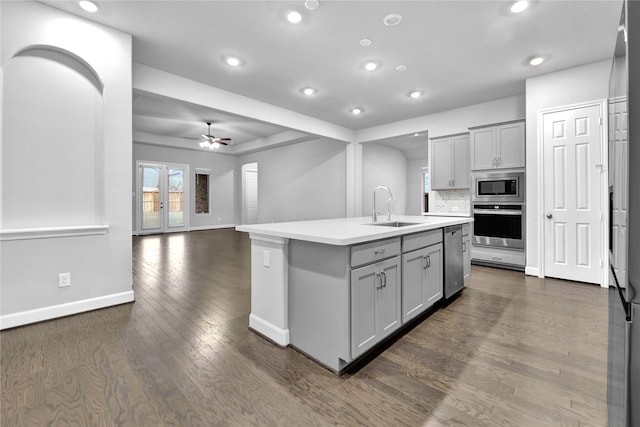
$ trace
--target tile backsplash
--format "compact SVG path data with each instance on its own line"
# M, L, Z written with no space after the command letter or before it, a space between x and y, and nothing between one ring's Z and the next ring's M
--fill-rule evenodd
M459 190L445 190L437 191L433 190L435 203L430 208L430 212L464 213L470 214L470 189L461 189Z

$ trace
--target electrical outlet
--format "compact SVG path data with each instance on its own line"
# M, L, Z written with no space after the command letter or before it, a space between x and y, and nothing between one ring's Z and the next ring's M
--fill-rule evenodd
M59 287L67 287L71 285L71 280L70 273L68 272L66 273L60 273L59 276Z
M263 250L263 263L264 267L270 268L270 251L266 250Z

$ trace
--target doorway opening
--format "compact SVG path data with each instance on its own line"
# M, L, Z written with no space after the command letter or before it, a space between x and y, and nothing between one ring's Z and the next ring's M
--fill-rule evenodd
M242 224L253 224L258 222L258 162L253 162L242 165Z

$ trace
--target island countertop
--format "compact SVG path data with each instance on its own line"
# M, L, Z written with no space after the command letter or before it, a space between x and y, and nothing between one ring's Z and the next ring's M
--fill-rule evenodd
M235 230L255 234L341 246L345 246L412 233L472 222L474 220L468 217L422 216L392 215L390 221L384 216L379 217L378 222L374 224L370 216L316 220L257 224L237 226ZM379 225L390 222L403 222L414 224L401 227L394 227Z

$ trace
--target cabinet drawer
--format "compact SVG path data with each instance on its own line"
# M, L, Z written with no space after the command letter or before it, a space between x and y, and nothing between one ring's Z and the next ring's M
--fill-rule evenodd
M470 228L471 224L470 223L466 223L462 225L462 235L465 236L470 234Z
M400 237L395 238L389 239L367 243L356 245L351 247L351 267L356 267L401 254L400 248L401 246Z
M441 242L442 242L443 238L442 229L438 229L409 235L403 237L402 248L402 252L404 253L428 246Z

